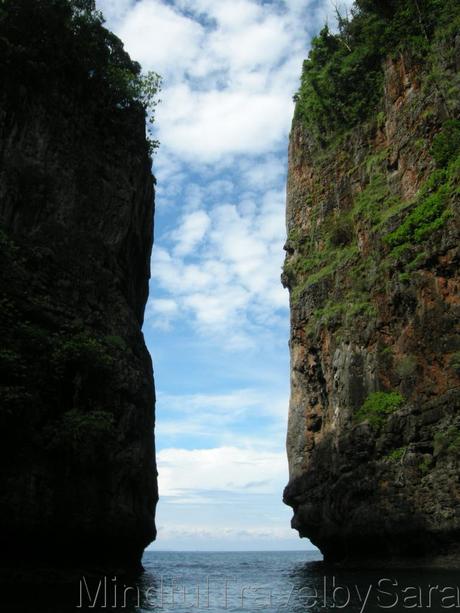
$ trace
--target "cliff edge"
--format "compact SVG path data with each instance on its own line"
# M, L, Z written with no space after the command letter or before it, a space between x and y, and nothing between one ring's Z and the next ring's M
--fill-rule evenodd
M17 0L0 4L0 255L1 265L0 324L2 343L0 354L0 568L77 568L119 572L139 569L142 551L155 538L154 513L157 496L153 435L154 388L151 361L141 330L148 289L153 229L153 180L145 127L145 111L135 94L141 68L127 56L120 41L104 28L92 2L63 0Z
M305 62L290 139L287 197L287 252L282 281L290 290L291 324L291 392L287 441L290 476L283 500L294 509L292 526L321 549L326 561L460 564L460 331L459 327L460 141L460 10L457 2L380 2L368 0L356 3L350 18L339 18L339 33L333 34L326 27L314 41L309 59Z

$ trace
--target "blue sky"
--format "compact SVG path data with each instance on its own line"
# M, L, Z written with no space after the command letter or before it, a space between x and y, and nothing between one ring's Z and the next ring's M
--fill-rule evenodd
M285 445L289 392L289 325L288 294L279 284L285 238L285 189L288 135L293 112L292 100L312 35L335 13L329 0L173 0L98 0L108 24L123 40L128 51L147 70L153 69L163 76L164 83L154 131L161 144L153 164L158 183L151 287L144 332L154 362L157 396L157 452L161 498L157 515L158 537L152 549L304 549L312 546L290 529L291 510L280 501L288 478Z

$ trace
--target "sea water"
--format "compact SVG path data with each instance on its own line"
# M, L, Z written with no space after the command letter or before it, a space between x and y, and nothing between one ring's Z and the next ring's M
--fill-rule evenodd
M454 571L402 569L369 569L343 570L326 566L317 552L167 552L151 551L145 553L143 560L144 574L131 582L112 575L88 584L83 576L72 588L71 601L55 603L52 597L38 603L32 594L18 593L14 607L0 605L0 611L36 613L61 613L69 611L104 611L136 613L145 613L153 611L169 613L181 611L219 613L239 612L334 613L341 611L352 613L370 613L424 611L435 613L460 610L459 573Z
M111 591L110 600L117 607L110 610L138 612L159 611L207 611L211 613L257 611L298 613L303 612L324 613L342 611L353 613L374 613L388 611L399 613L407 611L430 611L434 613L460 609L460 595L458 573L450 571L417 570L413 569L347 570L332 569L323 564L319 552L146 552L143 561L146 573L134 584L124 586L113 579L105 586Z

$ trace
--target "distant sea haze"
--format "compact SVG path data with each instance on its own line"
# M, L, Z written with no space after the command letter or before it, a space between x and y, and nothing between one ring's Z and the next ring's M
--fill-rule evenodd
M201 610L217 613L228 611L286 611L296 613L308 611L321 612L344 610L350 613L375 613L379 611L427 611L460 610L460 590L458 574L451 571L408 570L390 569L355 571L328 568L324 565L318 552L160 552L148 551L144 557L145 574L137 581L130 583L111 576L96 582L89 582L83 577L80 582L75 606L77 610L113 610L136 612Z

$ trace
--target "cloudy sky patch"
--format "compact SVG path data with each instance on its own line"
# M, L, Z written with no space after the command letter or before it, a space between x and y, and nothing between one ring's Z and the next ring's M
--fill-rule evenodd
M328 20L333 25L334 5L327 0L119 0L97 0L110 26L122 39L128 52L148 70L159 72L165 79L153 135L162 142L154 160L154 173L158 179L151 289L144 331L154 361L157 393L157 443L161 500L158 512L158 539L153 549L288 549L309 547L289 527L291 512L281 501L287 474L285 439L289 389L289 326L288 295L279 282L285 238L285 188L288 135L293 112L293 98L312 35Z

